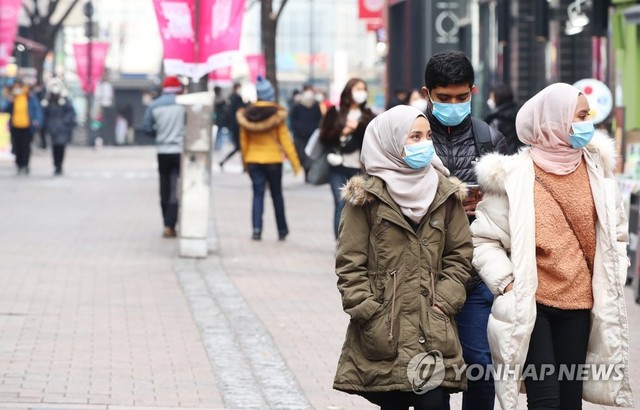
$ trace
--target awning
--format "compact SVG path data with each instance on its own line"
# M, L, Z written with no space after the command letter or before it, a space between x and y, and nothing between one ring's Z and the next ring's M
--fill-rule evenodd
M49 49L44 45L38 42L29 39L18 35L15 39L15 42L24 45L27 49L28 50L33 52L46 53Z

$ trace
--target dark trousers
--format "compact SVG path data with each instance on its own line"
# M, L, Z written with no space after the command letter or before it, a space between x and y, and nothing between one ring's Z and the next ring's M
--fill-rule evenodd
M158 161L160 181L160 195L164 226L175 229L178 218L178 200L177 193L178 181L180 173L181 154L158 154Z
M11 127L10 130L12 143L16 145L14 150L16 166L20 169L28 167L31 153L31 145L33 134L29 128L17 128Z
M358 174L361 170L353 168L348 168L341 165L336 167L331 167L329 177L329 182L334 199L334 234L336 239L338 239L338 229L342 211L346 203L341 199L340 192L341 187L345 185L350 178Z
M285 210L282 189L282 163L266 164L249 163L248 166L249 175L252 181L253 193L252 216L253 232L262 232L263 224L264 201L265 191L268 183L273 203L278 232L281 236L288 234L288 228L285 215Z
M412 392L402 392L398 391L384 392L370 392L362 394L366 399L379 406L383 410L407 410L410 406L415 410L449 410L449 394L444 388L439 387L422 394L416 394Z
M463 309L456 316L456 322L463 351L464 360L467 365L479 364L488 370L492 362L487 333L487 325L493 302L493 295L484 283L481 282L468 293ZM493 378L491 376L488 380L468 380L468 388L463 394L462 410L494 410L495 390Z
M52 148L54 166L56 171L61 172L62 170L62 165L64 160L65 148L66 147L63 143L62 145L53 145Z
M537 315L529 346L526 362L526 366L534 366L536 378L525 377L524 381L527 393L528 410L582 410L582 396L583 382L576 377L572 380L567 380L567 375L571 373L571 366L576 366L585 363L586 359L590 327L590 310L565 310L537 304ZM561 365L570 371L561 373L559 369ZM580 371L575 369L574 374L578 375ZM549 372L550 366L554 366L551 373Z

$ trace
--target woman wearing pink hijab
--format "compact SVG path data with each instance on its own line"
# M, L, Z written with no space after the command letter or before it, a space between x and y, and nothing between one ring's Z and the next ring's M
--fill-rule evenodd
M616 157L614 143L608 136L596 133L592 122L588 120L589 106L586 97L575 87L561 82L548 86L524 104L515 119L519 139L529 146L510 158L493 153L482 158L475 169L485 195L476 212L476 219L472 225L474 248L473 264L487 285L496 296L487 329L493 359L496 393L503 410L516 409L519 393L526 386L528 409L580 410L583 400L610 406L633 407L633 402L628 373L628 329L624 296L624 287L628 262L626 251L628 236L627 222L613 173ZM606 377L598 371L610 371Z

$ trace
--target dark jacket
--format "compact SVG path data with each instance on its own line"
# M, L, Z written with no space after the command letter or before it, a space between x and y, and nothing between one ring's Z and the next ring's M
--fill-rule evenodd
M239 136L240 132L239 125L236 115L239 109L245 107L245 104L240 95L236 93L232 93L229 97L229 104L227 108L227 127L231 133L233 139L236 144L239 144Z
M433 115L431 109L428 109L426 114L430 123L432 132L432 140L437 154L452 175L467 183L477 183L474 167L480 155L476 146L472 125L471 115L464 119L460 125L451 127L441 124ZM508 156L510 153L505 137L499 132L492 129L491 140L495 151Z
M368 108L362 109L362 115L356 129L351 135L352 138L345 144L341 143L340 139L342 131L346 124L346 117L341 116L337 106L332 106L326 113L320 125L320 134L319 138L322 144L333 148L335 152L345 153L350 153L361 149L364 135L366 128L369 123L376 115Z
M513 153L517 152L519 148L520 148L526 145L520 141L517 136L515 122L516 116L519 110L519 105L514 101L512 101L499 106L485 118L485 122L502 133L505 137L510 150Z
M76 126L76 113L69 99L65 97L51 98L47 105L43 108L44 114L45 131L50 135L52 145L66 145L71 141L73 130Z
M312 133L319 127L322 116L319 104L315 101L312 106L307 106L301 103L295 104L290 113L290 123L294 139L299 140L304 142L308 141Z
M342 191L343 198L347 204L342 213L336 261L336 270L343 309L351 317L339 361L333 387L351 393L362 392L411 391L416 385L407 376L408 363L418 355L439 350L444 368L442 386L456 390L466 389L466 378L455 376L454 366L461 367L464 363L454 318L463 306L466 298L465 286L471 269L472 245L469 225L460 200L466 193L465 185L439 174L439 182L436 195L429 209L416 230L411 226L389 194L384 181L376 177L365 178L358 175L351 179ZM452 201L450 221L446 227L446 201ZM433 305L440 307L443 313L437 311Z

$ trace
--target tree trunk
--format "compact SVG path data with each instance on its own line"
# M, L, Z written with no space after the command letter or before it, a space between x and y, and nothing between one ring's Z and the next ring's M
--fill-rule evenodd
M261 21L262 47L265 58L266 72L267 79L273 84L275 91L277 102L279 94L276 71L276 36L277 20L273 12L273 0L262 0L261 11Z

